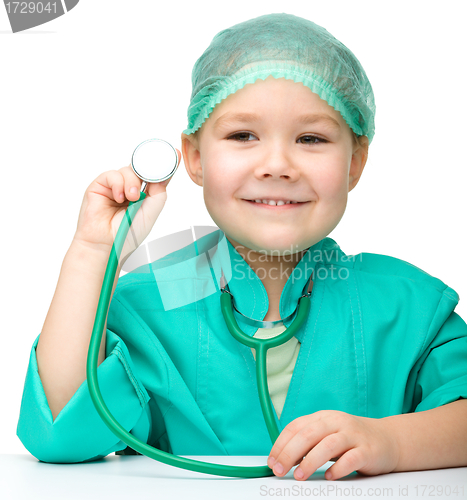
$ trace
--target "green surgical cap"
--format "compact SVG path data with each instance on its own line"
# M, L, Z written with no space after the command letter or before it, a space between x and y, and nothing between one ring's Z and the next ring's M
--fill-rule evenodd
M371 143L375 132L374 118L376 109L372 87L361 64L351 51L322 27L306 19L285 13L273 13L248 20L221 31L213 38L210 45L196 62L192 72L192 94L187 114L188 126L183 132L188 135L197 131L209 116L216 105L229 95L258 79L264 80L269 76L288 79L302 83L340 113L345 121L357 136L366 135Z

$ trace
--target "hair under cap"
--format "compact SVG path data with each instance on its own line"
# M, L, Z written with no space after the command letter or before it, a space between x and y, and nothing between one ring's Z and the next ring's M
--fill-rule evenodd
M183 132L188 135L195 133L210 115L215 106L229 95L258 79L264 80L269 76L288 79L302 83L340 113L345 121L357 136L366 135L370 144L375 134L375 105L372 87L361 64L352 52L325 29L309 20L286 13L273 13L248 20L221 31L213 38L210 45L196 62L192 71L192 94L187 114L188 126Z

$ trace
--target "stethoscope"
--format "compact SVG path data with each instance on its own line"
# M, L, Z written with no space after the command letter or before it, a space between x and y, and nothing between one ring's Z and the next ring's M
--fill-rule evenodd
M178 165L178 156L176 150L166 141L159 139L150 139L141 143L134 151L131 162L133 171L143 181L139 201L130 202L116 235L110 254L104 277L88 352L86 371L88 386L91 398L98 413L109 429L122 441L136 451L165 464L197 472L222 476L251 478L272 476L274 471L268 466L235 466L209 463L181 457L157 449L145 443L126 431L111 414L103 399L98 385L97 372L98 353L108 312L111 293L122 248L133 220L146 195L145 190L148 183L165 181L174 174ZM286 318L276 321L261 321L245 316L238 310L221 267L220 288L221 293L220 300L221 310L227 327L234 338L245 346L255 349L256 355L256 374L259 397L263 414L272 443L273 445L280 433L274 416L274 412L268 389L266 360L267 350L283 344L292 338L302 326L309 313L312 284L311 277L307 283L309 288L305 294L306 284L293 313ZM262 328L272 328L281 322L291 320L297 314L291 325L281 334L269 339L261 339L248 336L239 327L234 315L234 309L245 323Z

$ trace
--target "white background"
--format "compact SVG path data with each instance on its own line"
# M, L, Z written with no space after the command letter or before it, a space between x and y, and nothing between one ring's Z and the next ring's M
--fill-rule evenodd
M353 51L362 64L373 87L377 106L376 131L362 179L349 196L347 211L337 227L330 235L348 255L366 251L402 258L438 278L458 292L461 299L456 311L467 320L467 274L464 267L466 235L466 137L465 60L466 44L464 1L357 1L274 0L241 2L157 2L149 0L82 0L69 14L28 31L12 35L6 12L0 4L0 135L2 212L1 251L2 272L0 393L1 397L0 453L27 453L15 433L32 342L41 331L58 280L61 265L75 232L80 207L86 187L102 172L128 165L134 148L145 139L159 136L181 149L180 133L186 128L186 114L191 92L191 70L216 33L236 23L271 12L285 12L309 19L322 26ZM146 242L196 225L215 225L204 206L202 188L192 183L182 163L167 189L168 200Z

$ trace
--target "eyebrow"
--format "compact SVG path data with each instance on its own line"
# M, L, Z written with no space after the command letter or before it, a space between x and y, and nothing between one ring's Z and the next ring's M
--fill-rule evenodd
M226 113L215 121L214 128L217 128L223 125L234 122L255 123L260 121L261 119L260 115L253 113ZM320 122L326 123L332 127L340 131L340 124L333 118L326 114L306 114L298 117L295 121L299 124L312 124Z

